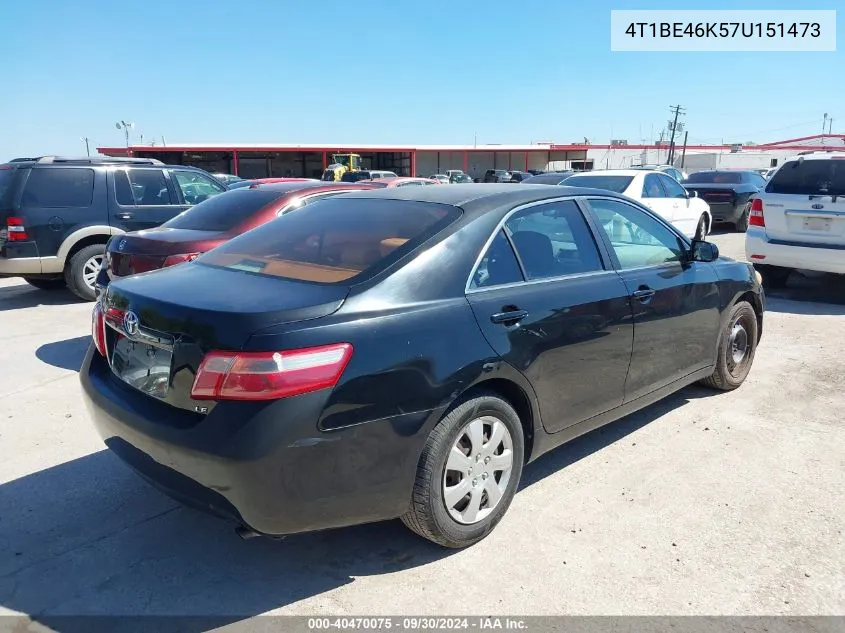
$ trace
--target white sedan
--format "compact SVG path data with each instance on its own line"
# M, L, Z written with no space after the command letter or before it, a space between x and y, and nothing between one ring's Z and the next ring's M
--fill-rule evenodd
M659 171L649 171L641 170L601 170L576 174L565 179L560 185L566 186L587 187L612 191L623 194L638 201L672 224L686 236L692 238L697 234L702 238L708 234L712 226L712 219L709 205L694 193L690 193L671 177Z

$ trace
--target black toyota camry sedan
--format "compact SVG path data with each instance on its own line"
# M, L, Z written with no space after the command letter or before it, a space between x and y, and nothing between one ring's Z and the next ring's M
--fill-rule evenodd
M524 465L560 444L699 381L721 391L738 387L748 375L762 331L764 295L752 266L720 257L714 244L689 240L642 205L606 191L538 185L472 184L459 187L423 187L363 191L319 201L235 238L189 263L112 282L93 310L93 341L80 372L83 390L93 418L108 447L151 483L183 502L235 520L242 535L283 535L400 517L413 531L446 547L465 547L485 537L505 513L519 484Z

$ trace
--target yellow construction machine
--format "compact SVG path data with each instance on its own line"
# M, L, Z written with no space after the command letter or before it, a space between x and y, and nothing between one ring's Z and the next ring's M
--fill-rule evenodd
M323 171L322 181L341 181L343 176L347 172L356 172L361 170L361 157L357 154L332 154L332 163Z

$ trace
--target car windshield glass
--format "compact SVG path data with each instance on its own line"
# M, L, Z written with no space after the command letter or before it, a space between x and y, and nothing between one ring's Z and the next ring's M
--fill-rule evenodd
M568 174L550 173L552 174L544 174L523 178L522 183L527 184L545 184L556 185L568 177Z
M576 175L568 178L562 183L566 186L585 187L607 190L619 193L623 193L633 180L633 176L611 175Z
M281 192L269 190L243 188L224 193L208 199L190 208L162 225L169 228L211 231L228 231L283 195Z
M399 259L460 217L461 211L457 207L430 203L384 199L351 198L347 199L328 199L315 202L294 213L284 215L232 240L200 257L198 263L256 274L324 284L350 283L354 280L374 275Z
M688 175L690 176L683 182L691 184L740 184L742 181L742 173L728 172L699 172Z
M769 180L765 190L769 193L784 194L811 195L845 195L845 160L827 159L823 160L796 160L785 163Z

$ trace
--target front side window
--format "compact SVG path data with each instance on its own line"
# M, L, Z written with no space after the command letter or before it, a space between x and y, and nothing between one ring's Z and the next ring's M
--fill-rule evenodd
M90 169L66 168L35 168L30 171L22 196L21 203L23 207L62 208L70 207L83 208L88 207L92 204L95 173Z
M661 183L661 178L656 174L647 174L644 179L644 184L642 194L642 198L663 198L667 197L666 193Z
M622 269L629 269L682 261L686 248L685 244L678 235L649 214L629 204L614 200L600 199L590 199L589 203L593 209L603 230L608 237Z
M603 268L600 256L587 224L576 203L572 199L534 206L514 214L505 225L528 280L547 278L597 271Z
M666 193L669 198L678 198L685 199L688 197L686 191L677 181L670 177L669 176L658 176Z
M197 204L226 190L223 187L211 179L197 172L184 170L173 170L173 177L177 185L181 191L186 204L192 205Z

